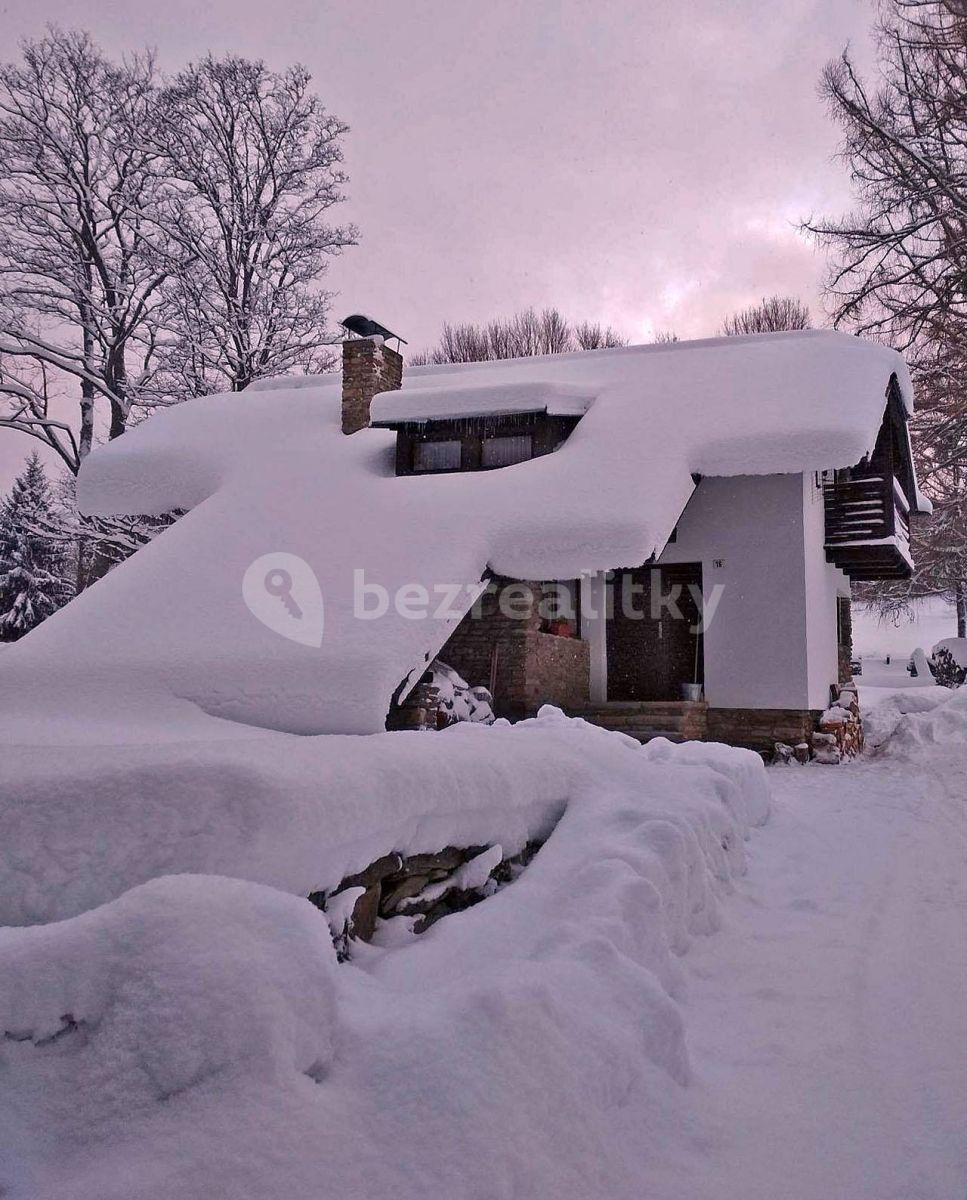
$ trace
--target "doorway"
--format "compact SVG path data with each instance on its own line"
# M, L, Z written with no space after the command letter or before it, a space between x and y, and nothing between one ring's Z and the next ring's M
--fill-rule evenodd
M609 701L679 701L683 699L682 684L704 682L703 636L700 630L702 574L701 563L659 565L652 565L616 572L613 584L613 611L607 621L607 692Z

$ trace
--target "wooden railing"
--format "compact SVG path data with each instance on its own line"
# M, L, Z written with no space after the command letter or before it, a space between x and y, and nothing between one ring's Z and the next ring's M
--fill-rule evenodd
M827 482L823 487L826 513L826 545L873 541L892 536L896 531L897 506L892 477L868 476L863 478Z
M856 580L904 578L910 575L909 522L909 503L898 481L891 475L871 475L852 479L829 480L824 484L825 518L825 541L828 559Z

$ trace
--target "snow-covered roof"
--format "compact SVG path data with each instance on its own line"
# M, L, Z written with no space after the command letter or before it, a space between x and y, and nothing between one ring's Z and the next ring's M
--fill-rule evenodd
M509 382L471 385L460 387L413 387L380 394L374 398L371 408L372 423L376 426L392 426L403 423L477 416L489 416L543 412L549 415L583 415L590 407L595 397L593 390L559 382L543 381Z
M89 514L191 512L4 655L4 681L22 675L26 689L45 672L114 677L128 688L161 690L234 720L299 731L368 732L382 727L391 695L405 676L418 677L471 603L487 570L522 579L572 578L586 572L639 565L663 547L695 486L692 476L802 472L853 465L873 448L883 416L887 386L895 374L907 407L911 402L910 382L901 356L880 346L833 332L809 332L601 351L505 362L409 369L401 393L377 401L377 413L470 412L473 404L590 405L571 437L553 454L492 472L395 477L392 433L370 428L347 438L340 432L340 380L336 374L262 390L199 398L166 410L90 455L78 478L78 503ZM253 562L275 553L297 555L319 579L325 610L322 646L286 640L256 620L242 599L242 581ZM375 620L354 616L363 583L382 585L392 598L404 586L428 590L431 615L421 618L395 608Z
M633 383L636 407L662 432L673 423L668 409L683 405L678 415L698 419L699 428L707 428L709 417L747 423L749 418L761 418L764 432L799 434L817 431L825 424L840 435L866 411L856 411L863 393L881 418L884 390L891 374L896 374L907 410L912 412L912 392L905 364L897 353L869 342L824 330L698 340L493 362L409 368L401 390L379 394L372 403L372 422L385 425L445 418L536 411L580 415L588 410L598 393ZM839 404L846 408L846 421L834 411ZM762 473L751 460L747 470Z

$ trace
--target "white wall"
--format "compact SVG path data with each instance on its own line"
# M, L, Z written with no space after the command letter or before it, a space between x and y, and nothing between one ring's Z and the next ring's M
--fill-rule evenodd
M838 660L836 603L838 595L850 596L849 577L825 559L825 523L823 495L814 473L802 476L803 492L804 565L806 607L806 634L809 708L827 708L830 698L830 685L838 681Z
M821 498L814 512L810 495L806 512L807 487L813 478L793 474L703 479L679 521L677 541L666 547L661 563L702 561L705 595L717 584L724 590L705 637L705 694L710 707L813 709L827 706L828 684L836 679L835 587L829 592L830 578L816 558L823 558L821 525L816 543L816 519L821 520ZM808 637L817 638L817 650L806 653ZM809 521L809 553L807 557L804 530Z
M838 676L836 594L850 595L848 578L825 560L823 499L812 473L703 479L679 521L677 540L665 548L660 563L701 562L705 595L721 587L716 610L705 635L705 697L712 708L821 709L828 705L830 688ZM582 635L590 644L592 701L602 702L607 696L604 576L594 576L582 583Z
M606 619L608 600L608 587L604 573L582 578L580 582L581 592L580 606L581 616L581 636L589 644L590 698L593 703L604 703L607 699L607 628Z

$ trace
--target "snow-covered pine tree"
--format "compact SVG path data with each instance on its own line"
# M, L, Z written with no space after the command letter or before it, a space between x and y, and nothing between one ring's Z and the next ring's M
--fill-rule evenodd
M52 501L50 486L38 455L34 453L28 459L24 470L14 483L10 493L0 508L0 641L16 641L67 602L74 591L67 577L69 566L60 540L55 536L57 517Z

